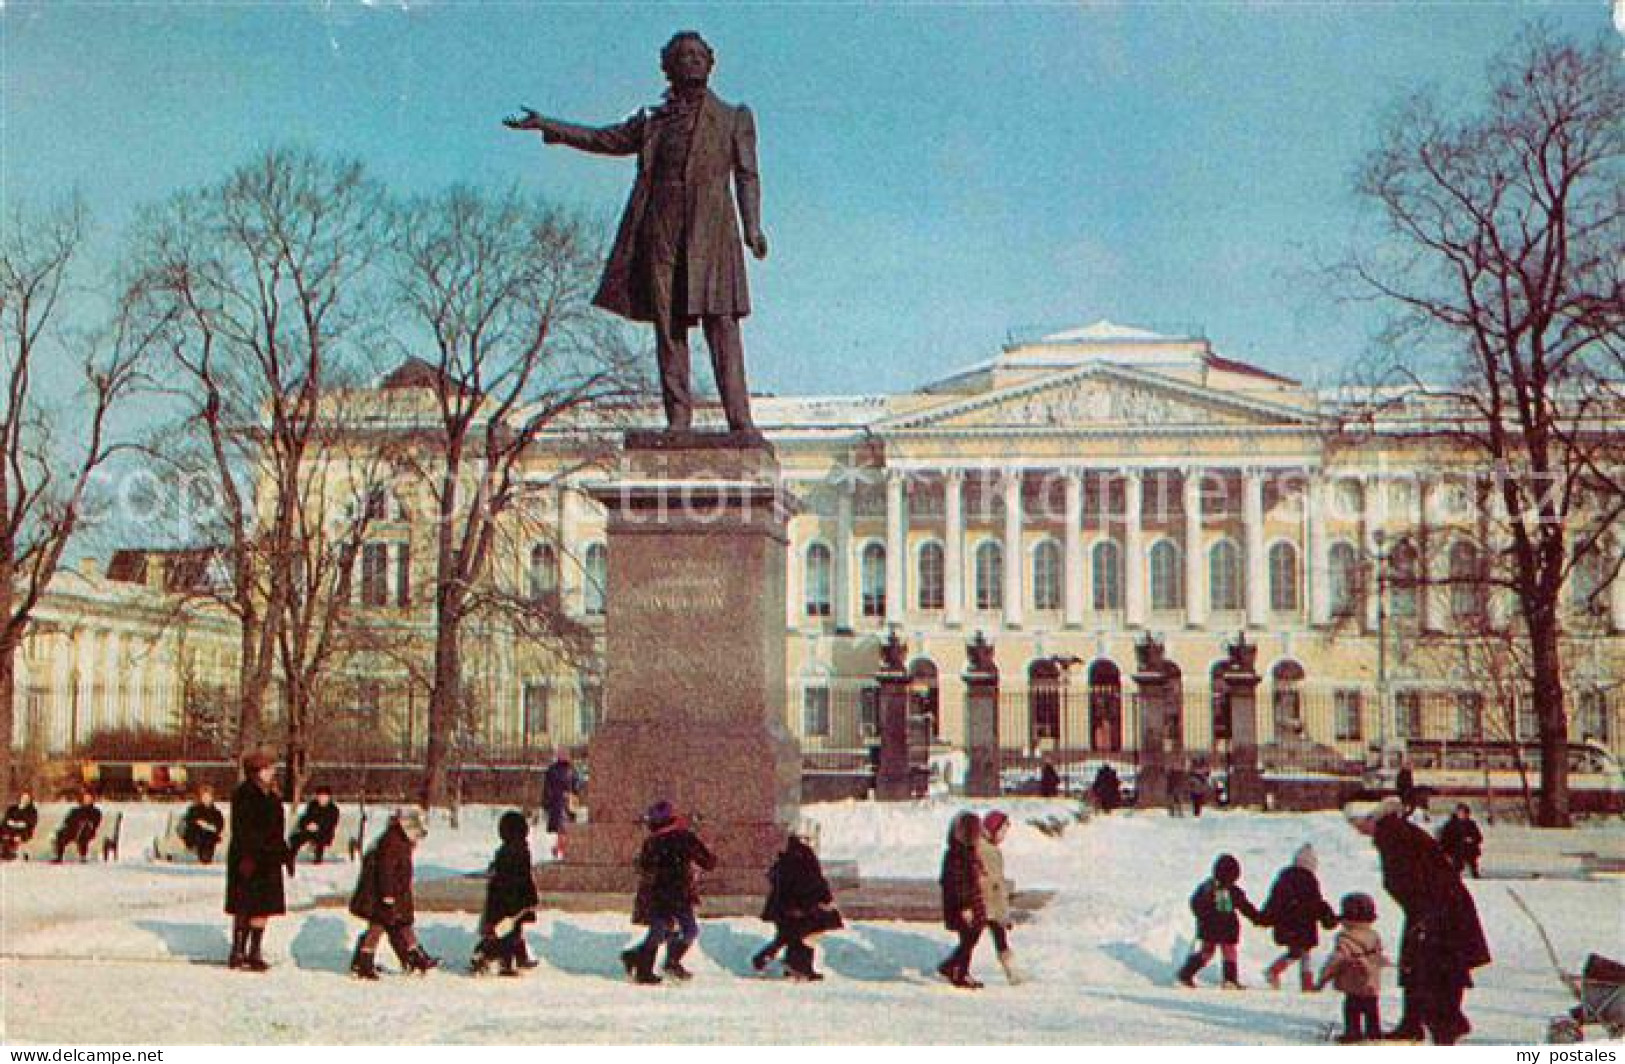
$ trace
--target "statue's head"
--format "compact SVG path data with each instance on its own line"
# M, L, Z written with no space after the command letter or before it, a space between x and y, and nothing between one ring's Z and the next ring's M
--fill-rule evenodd
M714 51L698 32L683 31L674 35L661 51L661 67L671 84L688 83L705 83L715 65Z

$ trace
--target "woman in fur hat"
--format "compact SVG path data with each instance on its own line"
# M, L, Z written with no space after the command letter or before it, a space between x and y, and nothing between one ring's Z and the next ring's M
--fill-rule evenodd
M263 751L251 751L243 757L244 778L231 797L225 911L234 917L231 950L228 967L264 973L269 967L262 957L263 933L270 917L286 913L283 874L290 861L284 838L284 810L273 784L274 768L271 756Z
M1264 924L1273 928L1273 940L1286 951L1265 969L1265 977L1272 988L1279 989L1281 976L1294 963L1299 964L1301 992L1312 993L1318 989L1312 971L1312 952L1319 942L1318 928L1333 929L1337 923L1337 916L1323 897L1317 876L1318 857L1311 844L1305 843L1294 856L1293 863L1278 874L1263 909Z
M369 924L358 940L350 969L359 979L378 979L375 958L378 942L386 936L406 972L423 974L438 966L439 960L424 952L413 931L415 917L413 890L413 849L428 831L421 812L408 806L395 811L387 828L363 858L358 882L349 907L351 913Z

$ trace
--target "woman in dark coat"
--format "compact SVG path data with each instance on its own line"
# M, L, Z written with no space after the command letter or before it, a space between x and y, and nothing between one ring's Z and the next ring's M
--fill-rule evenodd
M289 859L284 840L284 812L279 797L273 789L273 762L268 754L254 750L243 757L245 778L233 793L230 811L230 838L228 843L225 911L234 917L232 945L228 966L263 973L268 967L261 954L264 929L270 917L285 913L283 874Z
M392 948L406 972L424 973L438 966L438 960L428 955L420 946L414 932L415 912L413 893L413 848L427 832L421 813L408 807L396 811L374 847L364 857L348 911L369 924L358 940L351 967L352 973L363 979L378 979L375 958L378 942L387 935Z
M1295 854L1293 864L1282 870L1275 881L1262 912L1263 923L1273 928L1273 940L1286 950L1264 971L1271 988L1279 988L1282 973L1294 963L1300 966L1300 989L1305 993L1314 993L1317 987L1312 965L1312 951L1319 944L1318 928L1334 929L1338 917L1323 897L1317 876L1318 858L1312 846L1306 842Z
M16 802L8 808L0 825L0 860L13 860L22 846L32 839L37 829L38 819L38 810L33 801L31 793L25 790L20 793Z
M1240 915L1244 915L1255 924L1262 923L1262 916L1250 901L1239 883L1242 870L1239 862L1233 855L1221 854L1215 862L1212 876L1200 884L1190 897L1190 907L1196 920L1197 949L1190 954L1176 978L1184 986L1195 987L1194 978L1211 960L1216 950L1222 955L1223 986L1227 989L1240 989L1237 950L1240 938Z
M1472 1029L1461 1009L1465 990L1472 986L1471 970L1490 963L1491 957L1473 898L1435 840L1426 831L1405 819L1403 802L1385 798L1372 816L1356 821L1356 828L1371 836L1380 857L1385 888L1405 913L1399 964L1399 981L1404 993L1402 1019L1390 1038L1419 1041L1426 1031L1436 1044L1453 1044Z
M516 976L518 968L535 967L526 950L523 934L524 926L534 920L539 897L536 889L528 840L529 825L522 813L510 810L500 818L498 827L501 843L494 857L479 926L481 938L475 949L470 971L476 975L486 974L492 961L500 963L502 976Z
M971 989L981 988L982 984L971 976L970 969L974 951L987 920L986 901L981 890L982 875L977 855L977 845L982 833L981 819L972 812L960 812L951 824L939 880L941 888L945 927L959 936L956 948L938 967L938 972L956 986Z
M822 980L823 976L814 970L814 949L806 941L808 937L841 928L845 923L833 905L833 895L816 854L801 835L792 835L768 872L770 889L761 918L776 925L776 937L752 957L752 968L762 972L781 947L786 949L786 970L792 978L808 981Z

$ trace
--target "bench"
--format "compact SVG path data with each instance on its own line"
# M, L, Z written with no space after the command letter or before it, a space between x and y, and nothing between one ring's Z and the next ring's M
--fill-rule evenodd
M53 820L42 808L40 825L33 838L20 848L18 855L22 860L48 862L55 860L55 838L68 811L64 807ZM119 811L105 812L98 829L87 848L85 860L98 859L104 861L117 860L123 813ZM70 844L63 856L63 860L78 860L78 847Z

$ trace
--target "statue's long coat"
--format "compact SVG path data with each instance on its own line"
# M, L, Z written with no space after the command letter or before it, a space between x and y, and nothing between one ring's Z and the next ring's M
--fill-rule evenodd
M748 107L728 105L708 91L696 122L686 167L685 257L678 276L685 282L678 308L687 315L748 315L750 307L740 231L741 218L747 232L760 231L760 196L753 117ZM650 199L659 126L647 109L617 125L597 128L544 119L545 138L593 153L638 156L637 179L619 225L616 239L593 303L630 320L653 321L653 311L644 279L636 275L638 237ZM730 175L734 196L730 197Z

